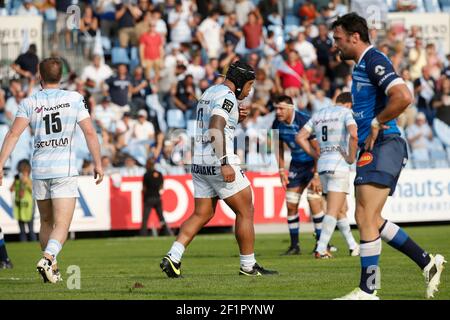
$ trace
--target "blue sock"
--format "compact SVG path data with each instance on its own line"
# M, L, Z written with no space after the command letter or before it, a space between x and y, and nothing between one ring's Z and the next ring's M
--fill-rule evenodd
M298 246L299 240L299 217L297 213L295 216L288 216L287 220L288 224L289 231L291 240L291 247L295 247Z
M408 256L411 259L423 270L430 261L430 255L417 245L408 235L404 230L397 225L387 220L380 229L381 238L385 241L391 246Z
M0 227L0 261L4 261L5 262L9 260L4 240L3 232L2 231Z
M379 267L378 267L382 244L380 237L372 241L360 241L360 254L361 270L360 289L370 294L371 294L378 288L379 282Z
M314 225L316 240L319 241L321 233L322 227L322 222L325 215L323 211L321 211L321 212L317 214L312 216L312 218Z

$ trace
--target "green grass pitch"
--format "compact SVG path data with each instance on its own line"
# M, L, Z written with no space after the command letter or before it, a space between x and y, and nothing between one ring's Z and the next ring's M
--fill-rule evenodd
M331 242L339 248L333 260L315 260L310 253L314 244L311 233L304 233L300 236L302 255L283 257L279 254L288 247L288 234L256 235L256 253L258 262L267 268L273 268L280 272L280 276L251 278L238 276L239 260L237 244L232 234L210 235L199 235L188 248L182 262L183 279L169 279L160 271L159 262L175 238L170 237L148 238L118 238L68 241L58 259L64 281L55 285L44 284L34 268L40 256L40 251L37 243L7 243L7 247L15 268L11 270L0 270L0 299L172 299L176 300L197 299L290 299L331 299L347 293L358 285L359 277L359 257L349 257L347 248L341 235L337 231ZM381 288L379 292L380 299L424 299L425 286L424 279L416 265L402 254L383 243L383 252L380 260L381 274ZM450 226L422 226L405 228L416 242L432 253L441 253L450 261ZM80 269L80 289L69 290L66 283L70 275L66 273L69 265L77 265ZM444 270L439 291L435 299L450 299L450 270Z

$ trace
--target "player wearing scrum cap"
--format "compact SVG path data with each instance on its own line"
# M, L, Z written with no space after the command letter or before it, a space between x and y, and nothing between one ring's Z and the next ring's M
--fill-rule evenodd
M249 65L241 61L235 61L228 69L224 82L209 88L204 92L197 105L196 115L195 144L193 162L191 170L194 187L195 208L193 213L182 225L179 233L169 252L162 260L160 264L161 269L171 278L181 277L181 259L185 249L204 225L213 217L218 200L222 199L236 213L235 233L240 253L240 275L253 276L261 276L277 274L277 272L264 269L256 262L254 254L254 235L252 194L249 180L239 166L239 158L234 153L234 132L237 124L247 116L247 111L238 107L238 101L248 96L255 79L255 72Z

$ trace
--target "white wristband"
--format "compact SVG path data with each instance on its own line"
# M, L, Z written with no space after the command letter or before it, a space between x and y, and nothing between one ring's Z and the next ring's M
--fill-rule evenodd
M229 156L231 155L227 154L225 155L220 158L219 157L219 161L220 161Z
M371 126L379 129L380 127L381 129L381 125L376 116L371 122Z

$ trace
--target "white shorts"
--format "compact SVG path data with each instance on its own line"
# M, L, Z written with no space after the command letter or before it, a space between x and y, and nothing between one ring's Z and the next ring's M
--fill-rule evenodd
M62 178L45 179L33 180L33 197L37 200L42 200L58 198L78 198L79 196L78 188L77 177L64 177Z
M321 181L323 193L325 194L329 192L341 192L348 193L349 187L349 172L338 171L333 173L326 173L320 174Z
M218 197L221 199L225 199L230 197L244 189L251 184L239 166L233 165L232 166L235 172L235 180L230 183L226 183L221 173L220 166L211 166L197 165L193 164L191 168L193 184L194 184L194 198L213 198Z

